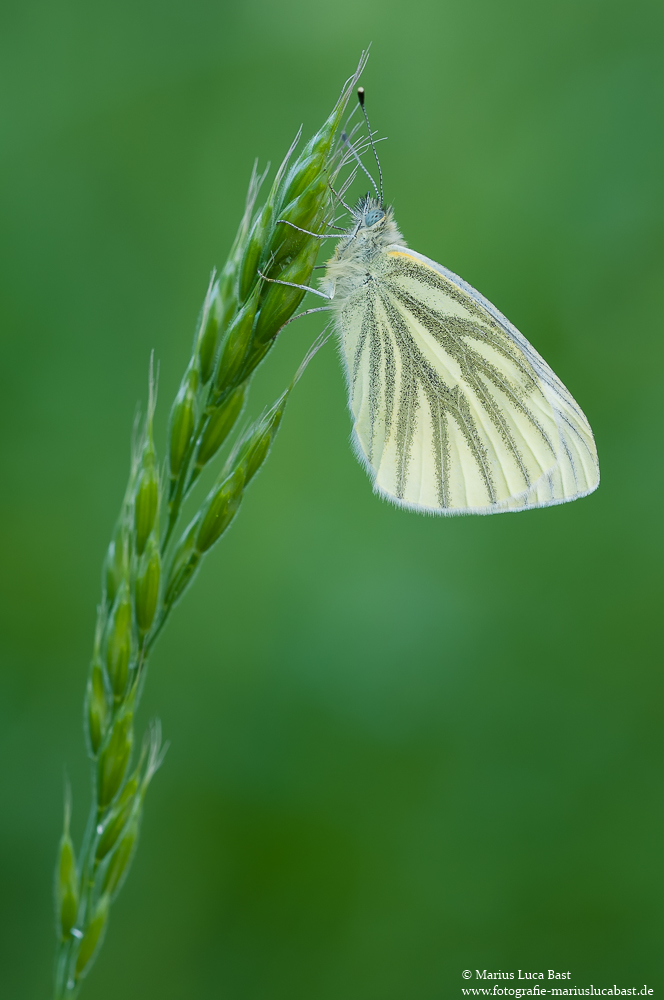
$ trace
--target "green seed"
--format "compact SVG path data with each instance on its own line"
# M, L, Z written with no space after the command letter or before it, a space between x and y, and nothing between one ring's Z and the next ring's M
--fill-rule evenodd
M327 188L331 167L329 155L334 136L345 104L342 98L323 127L306 145L286 175L281 192L281 205L288 206L302 196L305 191L313 185L321 185L321 195L327 197ZM299 225L295 219L291 219L294 223ZM286 217L281 213L280 218Z
M61 938L65 940L71 937L71 929L75 925L78 907L79 892L74 849L69 832L69 815L66 809L65 820L65 828L59 846L56 886L56 902L60 926Z
M288 396L288 391L264 419L260 421L257 427L248 434L244 442L238 450L235 467L244 474L245 487L255 475L267 457L272 443L280 425Z
M101 810L107 809L121 787L130 758L133 744L133 711L125 708L116 718L108 742L99 755L98 774L98 803Z
M229 525L238 510L242 496L244 484L244 470L237 470L210 494L196 538L196 549L201 553L206 552L219 538Z
M196 393L198 386L198 375L195 368L190 367L184 377L172 408L170 417L169 436L169 460L171 480L176 481L180 472L192 438L195 422L195 409Z
M134 598L136 621L141 634L147 633L152 625L158 603L161 566L159 547L155 541L151 540L140 562L135 584Z
M253 342L260 347L269 342L279 331L283 324L296 310L305 294L303 290L274 283L270 284L257 319ZM309 241L296 259L280 272L280 280L304 285L309 282L318 251L315 241Z
M267 432L260 436L251 450L247 458L245 465L247 480L248 482L256 473L268 455L273 435L271 432Z
M117 805L111 812L103 827L97 844L96 855L97 862L101 862L113 848L128 821L133 809L135 797L139 787L139 780L138 771L127 782L120 797Z
M141 470L139 474L134 503L134 518L136 551L139 556L143 553L148 538L154 527L157 513L159 497L159 479L154 450L151 444L145 448Z
M87 691L87 707L88 725L91 748L94 756L96 756L103 739L106 729L109 710L101 663L96 659L92 664Z
M201 470L214 456L222 445L235 424L243 408L247 391L247 385L241 385L230 394L219 407L215 408L209 416L199 441L195 462L197 469Z
M216 351L223 312L223 305L220 295L219 284L217 280L212 286L206 297L203 309L200 328L197 339L196 351L201 381L203 385L207 384L213 372Z
M284 204L288 205L293 202L314 182L320 178L321 168L321 155L311 151L311 139L288 173L284 183L282 196ZM280 217L284 217L283 212Z
M112 896L117 893L128 870L136 844L138 835L138 819L136 815L130 824L111 857L107 867L102 885L102 891Z
M275 206L271 198L266 204L258 217L251 231L239 270L239 300L244 303L258 277L257 272L261 259L265 254L268 245L270 232L275 218Z
M220 393L225 389L230 386L241 368L251 340L252 329L259 301L260 290L258 286L249 300L234 319L226 334L215 382L216 392Z
M200 511L182 535L175 552L169 571L168 579L165 590L164 605L169 608L177 601L191 581L200 561L200 554L195 548L195 541L201 518Z
M328 199L327 184L318 177L300 196L288 204L280 213L281 224L275 227L270 254L273 269L283 262L288 262L299 254L304 244L313 245L317 252L321 243L292 226L311 232L318 232L322 227L323 218ZM290 222L291 226L284 224Z
M220 323L222 334L227 330L241 303L238 299L238 278L241 265L246 254L249 237L252 227L252 220L256 221L254 214L254 206L265 176L260 177L256 174L256 163L252 172L245 204L245 210L228 258L219 278L219 293L222 305Z
M98 948L101 944L107 921L110 902L109 895L102 895L95 908L93 916L85 931L77 956L75 971L76 980L82 978L85 974Z
M121 523L118 527L114 538L111 542L107 551L104 569L104 581L108 605L113 606L119 587L123 580L127 579L129 573L128 564L128 550L126 527Z
M127 683L128 667L131 653L132 639L132 626L131 607L128 584L122 582L108 626L107 650L106 655L107 668L113 692L116 700L121 699L124 695Z
M221 333L225 332L237 309L238 302L237 297L237 278L238 262L230 258L221 272L218 284L218 290L220 305L219 327Z
M151 726L144 739L140 759L132 775L127 779L114 807L110 811L104 823L97 827L98 840L95 853L96 863L99 864L111 851L130 820L142 806L142 802L148 787L154 775L161 765L165 751L161 744L161 725L157 719ZM147 764L143 773L146 756Z

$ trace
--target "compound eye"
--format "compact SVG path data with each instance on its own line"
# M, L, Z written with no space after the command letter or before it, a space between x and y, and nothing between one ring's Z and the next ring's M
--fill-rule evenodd
M376 223L383 218L385 213L380 209L373 209L364 215L364 220L365 226L370 227Z

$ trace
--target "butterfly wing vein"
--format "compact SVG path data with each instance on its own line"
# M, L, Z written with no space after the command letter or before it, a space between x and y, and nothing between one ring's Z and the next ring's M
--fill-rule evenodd
M396 247L373 262L364 284L345 300L338 316L347 371L356 447L374 481L375 489L400 505L441 513L488 513L561 503L591 492L598 484L598 465L592 433L585 416L561 382L532 347L493 306L457 276L411 251Z

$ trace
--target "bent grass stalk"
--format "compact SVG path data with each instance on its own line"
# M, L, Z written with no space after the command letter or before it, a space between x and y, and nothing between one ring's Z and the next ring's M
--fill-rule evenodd
M333 211L332 184L350 154L337 137L343 112L366 61L365 53L326 122L292 162L299 134L278 171L265 203L257 211L256 204L265 175L252 174L244 214L228 259L221 273L212 275L196 330L191 357L170 411L166 471L161 474L153 437L157 389L151 362L147 416L134 435L129 479L118 520L104 563L101 598L85 698L86 740L91 764L92 802L78 860L70 834L71 798L68 791L55 880L57 935L54 1000L74 1000L102 944L112 903L126 877L137 845L145 794L164 757L159 721L152 723L144 739L137 764L130 773L134 739L134 717L145 680L148 657L171 612L193 580L206 554L213 548L238 512L245 490L267 458L292 389L324 338L319 338L282 396L236 441L216 481L188 526L177 536L183 504L204 469L214 460L234 429L245 404L252 374L270 351L280 330L292 319L304 295L304 290L262 280L262 276L299 285L309 284L320 243L311 233L323 232Z

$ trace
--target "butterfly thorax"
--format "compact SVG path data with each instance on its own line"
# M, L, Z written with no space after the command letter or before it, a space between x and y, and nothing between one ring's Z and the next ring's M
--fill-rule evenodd
M387 247L395 245L407 246L394 220L392 208L383 208L377 199L367 197L360 201L354 213L354 224L340 240L333 256L326 264L326 273L320 287L332 297L338 307L354 292L372 279L377 263L385 253Z

